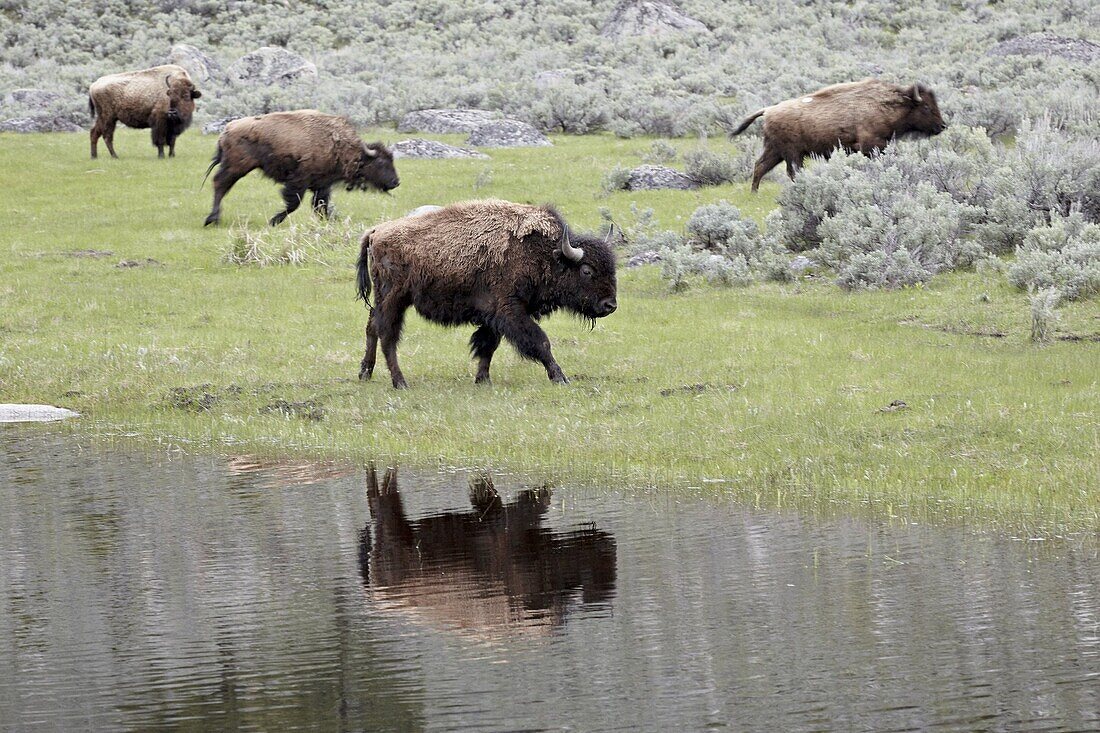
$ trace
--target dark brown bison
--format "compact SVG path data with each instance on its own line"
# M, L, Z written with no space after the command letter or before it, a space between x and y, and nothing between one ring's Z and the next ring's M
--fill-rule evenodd
M169 157L174 157L175 140L190 125L195 108L194 100L201 97L187 71L179 65L163 65L140 71L126 72L104 76L95 81L89 89L89 110L96 117L91 132L91 158L97 158L97 141L102 137L111 156L117 158L113 145L113 136L117 122L136 129L151 128L152 144L158 148L158 157L164 158L164 147L168 145Z
M373 466L366 473L370 522L360 533L359 566L369 597L377 606L480 638L522 635L544 635L565 623L571 605L610 603L615 591L617 551L613 536L588 524L563 533L542 525L552 498L549 489L523 490L512 502L503 503L487 476L471 480L470 511L435 514L411 521L407 516L397 486L396 470L388 469L380 487Z
M609 316L616 308L615 256L608 241L573 233L554 209L493 200L462 203L381 224L364 234L358 265L358 295L366 302L374 286L376 298L366 330L366 350L358 378L368 380L373 373L379 339L395 389L408 387L398 365L396 350L407 308L411 306L427 320L449 326L468 324L478 326L470 341L472 354L479 359L476 383L489 382L490 361L503 336L523 357L541 362L554 383L568 382L552 354L549 340L536 321L562 307L588 320Z
M875 79L866 79L861 81L828 86L808 96L785 101L758 111L742 122L729 136L740 134L759 117L764 116L764 150L754 167L752 191L756 191L763 176L781 162L785 162L788 175L793 179L807 155L828 156L838 147L867 154L880 150L894 137L906 134L936 135L946 128L932 90L920 84L902 87Z
M384 192L395 188L400 184L391 153L382 143L363 143L348 119L312 110L299 110L273 113L235 120L227 125L219 138L215 155L206 174L221 164L214 176L213 207L204 225L217 223L220 218L221 200L236 182L258 167L265 175L282 184L285 209L271 218L270 224L277 225L298 208L307 190L311 191L313 211L326 217L331 216L331 188L341 180L348 190L373 188Z

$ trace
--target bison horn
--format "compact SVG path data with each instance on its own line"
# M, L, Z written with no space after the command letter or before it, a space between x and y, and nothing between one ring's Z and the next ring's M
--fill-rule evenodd
M612 221L609 226L609 229L605 239L605 243L610 243L612 237L616 229L616 225Z
M168 88L170 88L170 84L171 74L167 74L165 78L166 86Z
M577 262L581 261L584 255L584 250L581 248L575 248L571 245L568 230L563 227L563 236L561 242L561 251L563 256L570 261Z
M366 156L370 158L374 158L378 155L378 151L370 146L364 145L363 150Z
M920 93L919 86L915 84L910 88L910 96L914 103L920 104L922 100Z

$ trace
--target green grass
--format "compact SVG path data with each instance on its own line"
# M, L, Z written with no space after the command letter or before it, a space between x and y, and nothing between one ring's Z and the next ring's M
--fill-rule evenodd
M372 383L356 382L366 311L353 300L353 244L331 265L242 267L225 262L233 224L262 232L280 202L275 185L253 173L224 200L222 228L202 229L212 193L198 188L215 140L189 131L180 141L176 160L157 160L145 134L123 130L116 141L121 160L88 160L86 135L0 136L0 169L8 199L0 245L0 401L54 403L85 413L64 428L89 436L230 453L257 452L496 468L542 480L733 494L754 504L828 512L862 511L906 520L955 522L1044 536L1100 530L1100 451L1096 406L1100 401L1100 345L1084 341L1030 345L1027 296L1008 287L1002 276L963 273L941 276L925 289L850 294L821 281L668 295L654 268L620 271L620 310L591 331L562 314L545 321L558 360L573 382L564 388L549 384L542 369L503 349L494 363L493 387L476 387L466 345L471 329L445 330L411 315L400 353L411 391L394 392L382 363ZM598 225L601 205L628 221L631 202L654 209L663 227L679 229L698 205L725 198L760 220L774 204L775 183L751 197L745 184L688 192L600 193L600 179L614 164L637 165L650 140L555 137L555 148L494 151L492 161L397 161L403 184L390 197L338 191L335 206L362 229L422 204L491 196L555 204L580 229ZM1061 308L1060 333L1093 334L1100 329L1100 309L1094 300ZM311 401L324 410L324 420L314 421L262 409L279 401ZM301 229L319 225L302 209L289 219ZM86 248L113 253L100 258L71 255ZM139 267L117 268L122 259L143 262ZM881 411L896 399L908 409ZM374 137L400 139L391 130Z

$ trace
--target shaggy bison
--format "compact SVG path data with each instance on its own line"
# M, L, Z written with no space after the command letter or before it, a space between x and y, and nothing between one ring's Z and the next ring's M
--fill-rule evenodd
M111 156L117 158L113 145L113 136L117 122L136 129L151 128L152 144L158 148L158 157L164 158L164 147L168 145L169 157L174 157L175 140L190 125L195 108L194 100L201 97L187 71L179 65L163 65L144 70L107 75L96 80L89 89L89 111L96 117L91 132L91 158L97 158L97 141L102 137Z
M445 208L380 224L363 236L357 270L359 297L367 302L373 285L377 295L366 330L366 349L359 376L362 381L372 377L379 339L395 389L408 386L398 364L396 352L406 309L412 305L425 319L448 326L470 324L478 326L470 341L472 354L479 359L476 383L490 382L489 365L502 337L509 341L523 357L541 362L551 380L560 384L568 381L551 353L549 340L536 321L562 307L588 320L609 316L616 308L615 256L607 240L572 233L559 214L549 208L491 200L455 204Z
M730 137L740 134L759 117L764 116L764 150L754 167L752 191L756 191L763 176L781 162L785 162L788 175L793 179L807 155L828 156L838 147L867 154L880 150L894 137L910 133L935 136L946 128L932 90L920 84L902 87L875 79L866 79L861 81L828 86L808 96L790 100L759 110L740 124Z
M617 549L613 536L588 524L565 532L545 525L552 498L548 488L521 491L512 502L504 503L487 476L474 477L470 483L470 510L435 514L410 520L397 487L396 469L387 470L380 485L373 465L366 473L370 522L360 533L359 566L369 597L383 609L408 612L420 619L481 638L494 638L548 634L565 623L572 607L610 602L615 593Z
M298 208L306 191L311 191L313 210L326 217L331 216L331 188L338 182L344 182L348 190L373 188L385 192L400 185L391 152L381 143L363 144L348 119L309 110L273 113L235 120L227 125L219 138L215 155L206 173L221 165L214 177L213 207L205 222L205 226L219 222L222 199L238 180L259 167L266 176L282 184L285 209L271 218L270 224L277 225Z

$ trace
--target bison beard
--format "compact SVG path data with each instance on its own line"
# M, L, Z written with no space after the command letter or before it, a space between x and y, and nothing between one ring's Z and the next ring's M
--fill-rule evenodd
M379 340L395 389L408 388L397 361L396 349L403 327L405 311L412 305L426 319L446 326L469 324L477 326L469 346L478 363L476 383L489 383L491 360L503 337L525 358L542 363L551 382L564 383L568 381L553 356L547 336L536 321L563 307L591 322L616 310L615 256L608 242L594 237L574 235L554 210L499 201L459 203L436 212L384 223L364 235L357 267L357 295L366 302L374 288L375 301L366 330L366 348L359 375L362 381L372 377Z

